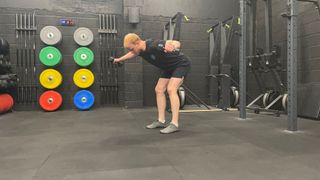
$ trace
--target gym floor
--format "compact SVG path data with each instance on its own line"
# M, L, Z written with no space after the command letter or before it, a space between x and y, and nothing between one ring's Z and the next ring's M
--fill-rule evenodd
M179 179L188 180L200 179L205 180L219 179L224 180L289 180L320 180L320 145L319 141L320 133L320 122L303 119L299 119L299 127L301 131L292 134L284 131L286 127L286 115L279 118L269 115L263 115L249 114L249 119L245 121L237 120L238 112L216 112L182 113L182 131L174 134L166 135L159 134L159 130L148 130L143 127L155 118L156 112L155 108L139 109L102 108L89 111L80 112L76 111L60 111L51 113L35 112L20 112L10 113L0 116L0 180L87 180L134 179L145 180L160 179L175 180Z

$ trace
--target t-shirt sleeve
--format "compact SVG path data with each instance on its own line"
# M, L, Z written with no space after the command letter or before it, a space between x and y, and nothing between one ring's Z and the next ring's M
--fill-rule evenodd
M154 40L151 44L150 49L157 51L159 51L163 52L164 50L166 41L164 40Z

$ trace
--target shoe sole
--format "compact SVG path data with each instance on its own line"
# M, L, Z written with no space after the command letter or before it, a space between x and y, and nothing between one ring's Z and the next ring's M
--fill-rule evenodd
M181 130L176 130L168 133L164 132L161 132L160 130L160 134L171 134L179 132Z
M165 127L158 127L152 128L144 127L147 129L156 129L167 128Z

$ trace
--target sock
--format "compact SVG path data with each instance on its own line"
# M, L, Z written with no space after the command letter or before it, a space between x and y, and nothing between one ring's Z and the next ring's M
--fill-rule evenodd
M159 122L164 123L165 123L166 120L162 120L158 119Z

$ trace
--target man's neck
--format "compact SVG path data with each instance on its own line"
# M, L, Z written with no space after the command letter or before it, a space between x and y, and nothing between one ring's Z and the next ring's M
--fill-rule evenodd
M146 49L146 41L141 41L140 44L141 42L140 46L142 51L145 51Z

